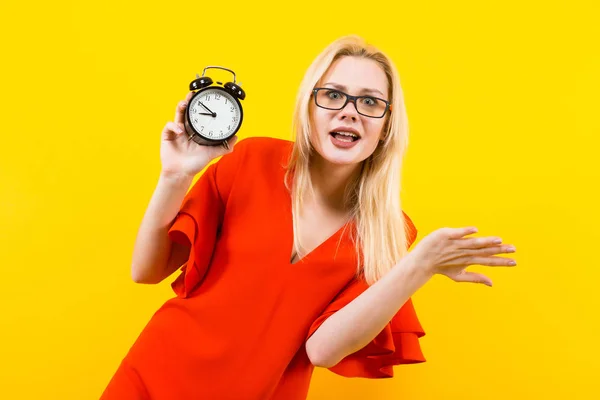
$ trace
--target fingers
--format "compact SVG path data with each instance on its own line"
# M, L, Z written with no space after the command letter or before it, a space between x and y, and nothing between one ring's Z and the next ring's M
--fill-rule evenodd
M211 159L217 158L233 152L235 144L238 141L237 136L228 139L227 144L228 142L229 149L226 149L222 144L218 145L206 146L199 146L198 148L202 151L208 151L209 157Z
M180 101L177 106L176 109L175 113L174 122L178 124L182 124L184 123L185 113L186 107L194 93L194 92L190 91L186 96L185 100Z
M233 147L234 147L238 140L238 139L237 135L232 137L227 141L229 146L230 150L233 151Z
M464 254L483 256L498 254L507 253L514 253L516 250L514 246L510 245L504 245L500 246L485 247L476 249L460 249L464 250Z
M488 248L492 246L498 247L499 244L502 243L502 239L498 237L477 237L475 238L467 238L457 239L455 243L459 249L477 249ZM505 244L505 248L508 248L509 246Z
M162 135L163 139L168 140L173 140L178 136L183 135L184 131L181 127L173 122L167 122L164 127L162 133Z
M463 271L462 273L452 278L455 282L460 282L481 283L491 287L492 283L491 279L486 276L482 274L468 271Z
M187 101L180 101L177 106L175 113L174 122L178 124L183 124L184 122L186 106L187 106Z
M223 145L219 146L219 155L224 155L233 152L235 144L238 140L237 136L233 136L226 141L227 144L223 143Z
M457 250L461 255L470 257L470 259L475 259L479 260L497 254L507 254L516 252L515 246L509 244L497 245L497 241L492 238L475 238L473 239L466 239L459 244ZM501 260L508 260L508 262L514 261L513 259L505 258L501 258ZM492 264L495 265L505 265L503 264ZM507 264L506 265L512 266L511 264Z
M495 256L483 257L477 256L473 256L468 259L468 265L481 265L494 267L497 266L506 266L511 267L516 266L516 262L514 259L503 257Z
M473 227L466 227L462 228L442 228L447 231L448 235L451 239L458 239L463 237L464 236L478 232L477 228Z
M192 91L190 91L186 96L185 102L186 101L188 104L194 94L196 93Z
M465 268L472 265L479 265L495 267L511 267L516 266L516 261L511 258L502 257L498 256L474 255L469 255L468 253L454 260L454 265L459 265Z

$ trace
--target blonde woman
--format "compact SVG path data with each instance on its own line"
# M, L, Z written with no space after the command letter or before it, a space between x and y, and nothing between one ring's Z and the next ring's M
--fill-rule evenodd
M515 250L494 237L465 237L477 231L471 228L442 228L425 237L408 253L418 231L400 206L401 161L407 145L407 118L397 71L387 55L353 35L332 42L310 65L299 90L294 118L295 142L265 137L230 139L229 148L200 146L189 140L183 128L183 111L191 93L178 105L174 121L167 123L162 133L161 155L162 169L158 183L140 227L133 254L132 277L138 283L159 283L183 266L172 286L177 296L167 301L154 315L122 361L101 399L306 399L314 366L326 368L345 377L392 378L394 365L425 362L418 340L424 333L409 297L438 273L457 281L492 284L488 277L464 270L470 265L508 266L512 260L497 255ZM207 168L190 190L194 176Z

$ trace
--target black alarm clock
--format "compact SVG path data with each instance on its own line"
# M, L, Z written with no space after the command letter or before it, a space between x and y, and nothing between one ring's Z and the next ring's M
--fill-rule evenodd
M189 139L200 145L222 145L228 149L227 140L234 136L240 128L243 120L243 110L240 100L245 99L245 93L236 82L235 74L232 70L218 66L207 66L203 71L202 76L196 75L196 79L191 82L189 86L190 91L196 91L188 103L185 114L184 126ZM221 69L231 72L233 76L233 82L228 82L223 85L220 81L214 84L212 79L204 74L209 68Z

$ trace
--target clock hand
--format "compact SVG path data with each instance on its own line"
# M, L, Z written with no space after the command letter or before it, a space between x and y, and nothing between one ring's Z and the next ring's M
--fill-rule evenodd
M216 117L216 113L215 113L206 106L201 102L199 101L198 103L203 106L206 110L210 112L213 117Z
M205 113L199 112L201 113L196 113L200 115L205 115L216 116L216 115L214 112L213 114L209 113Z

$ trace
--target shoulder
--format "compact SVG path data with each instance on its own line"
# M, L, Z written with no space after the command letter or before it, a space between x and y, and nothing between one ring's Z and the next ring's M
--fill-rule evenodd
M284 164L293 146L293 142L276 138L255 136L241 139L234 146L233 151L219 158L210 168L214 168L214 172L217 185L222 193L229 193L235 182L250 176L272 176L267 173Z
M249 137L238 140L233 149L233 151L219 158L216 163L221 164L235 165L238 166L253 160L259 160L270 155L284 154L292 148L293 142L276 138L255 136L257 137Z
M262 157L270 155L282 155L291 150L293 142L286 140L277 138L261 136L256 136L254 137L248 137L240 140L234 147L234 153L236 148L242 152L245 152L244 157L249 157L253 158Z
M276 138L259 136L243 138L237 142L232 152L224 156L223 159L231 159L224 162L233 162L239 166L241 166L245 169L259 169L276 165L273 163L281 164L286 161L292 149L293 145L292 141Z

